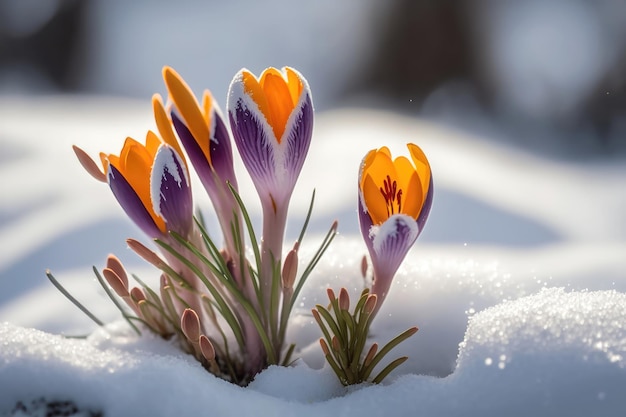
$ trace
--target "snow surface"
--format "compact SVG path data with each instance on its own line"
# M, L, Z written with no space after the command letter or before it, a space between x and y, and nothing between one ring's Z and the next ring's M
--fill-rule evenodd
M116 252L131 271L149 280L155 273L123 246L125 237L142 237L123 215L107 188L84 173L70 151L76 143L95 156L100 150L117 152L127 134L140 138L151 122L147 103L77 97L0 98L0 178L0 314L0 375L0 416L18 402L41 398L71 400L88 409L105 411L105 415L143 415L160 416L206 414L223 416L294 415L426 415L449 416L517 415L622 416L626 407L626 229L625 161L621 160L574 163L554 161L412 119L381 112L349 110L318 114L313 143L294 197L287 241L295 239L313 187L317 189L317 206L300 256L303 263L334 218L340 219L340 233L302 293L287 336L298 344L301 359L294 367L266 369L245 389L215 378L170 344L146 334L139 339L125 326L90 273L90 265L102 266L108 252ZM394 153L403 152L406 140L420 144L432 163L436 195L428 225L400 269L389 295L372 328L372 339L382 343L414 324L421 330L391 354L411 357L380 386L341 387L323 361L317 342L320 335L308 311L316 303L325 302L325 288L345 286L354 296L363 286L359 271L360 260L366 249L359 236L356 214L356 176L360 159L371 148L388 145ZM60 281L111 325L99 330L48 284L42 271L50 267ZM257 224L261 218L253 187L239 165L241 188ZM211 213L195 177L196 202ZM55 336L89 334L86 340Z

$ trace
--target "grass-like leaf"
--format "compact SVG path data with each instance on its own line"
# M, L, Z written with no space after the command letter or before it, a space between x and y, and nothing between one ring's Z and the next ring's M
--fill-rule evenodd
M81 303L67 291L53 275L50 270L46 270L46 275L50 282L71 302L93 321L99 326L104 326L104 323L100 320L92 313Z

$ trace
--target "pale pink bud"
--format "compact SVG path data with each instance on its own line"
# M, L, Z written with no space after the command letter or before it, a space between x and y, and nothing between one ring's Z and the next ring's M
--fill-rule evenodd
M314 318L319 325L323 325L320 314L319 313L316 309L312 309L312 314Z
M319 341L320 342L321 348L325 356L330 354L330 351L326 342L323 338L320 338Z
M76 145L73 145L72 147L76 156L83 167L92 177L99 181L107 183L107 177L103 172L88 154Z
M130 294L131 297L135 303L139 303L140 301L144 301L147 299L146 298L143 292L140 288L136 287L135 287L131 289Z
M200 322L199 318L197 314L194 310L188 308L183 311L181 318L181 328L184 334L191 343L195 344L199 343L201 333Z
M121 297L125 297L129 296L128 287L127 288L128 282L125 283L119 275L113 270L109 268L104 268L102 272L104 277L113 290Z
M345 288L341 288L339 294L339 299L338 297L339 304L339 308L342 310L349 310L350 302L349 294Z
M340 351L341 349L341 347L338 338L335 336L333 336L331 342L332 342L332 346L335 351Z
M327 290L327 294L329 299L331 302L331 303L336 299L334 291L333 292L332 288L328 288Z
M282 272L282 282L283 288L293 288L297 272L298 264L298 255L296 250L292 249L287 255L284 262Z
M165 262L153 251L148 248L140 242L134 239L130 238L126 240L129 247L142 258L156 267L160 269L166 266Z
M117 275L121 280L124 286L124 287L128 288L128 278L125 269L122 264L120 260L113 254L108 254L107 260L106 267L110 269L117 274Z
M199 342L200 350L202 354L207 361L214 361L215 359L215 350L213 345L209 339L208 338L208 337L203 334L204 335L200 335Z
M364 311L366 314L370 314L375 310L377 302L377 295L373 294L368 295L368 296L364 306Z

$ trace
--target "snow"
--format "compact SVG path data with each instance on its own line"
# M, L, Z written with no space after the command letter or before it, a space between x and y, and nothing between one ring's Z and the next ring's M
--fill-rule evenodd
M5 382L0 407L9 409L28 392L49 398L74 399L80 407L106 411L107 415L173 415L184 410L185 415L201 414L209 410L221 416L254 416L261 412L289 416L311 416L333 412L339 415L382 415L393 409L393 415L526 415L617 415L624 405L623 387L626 382L626 343L623 317L626 313L626 295L614 291L569 292L553 288L490 308L472 317L459 352L458 362L454 373L444 378L413 374L406 374L380 386L366 384L343 389L329 369L315 370L300 362L291 368L272 367L263 372L248 388L241 388L220 380L207 373L196 363L178 352L168 343L149 336L139 340L127 334L115 335L121 325L96 332L86 341L67 339L36 330L20 328L6 323L0 327L0 337L3 342L3 359L0 376Z
M313 142L294 195L287 244L296 237L313 187L317 189L316 208L299 259L304 263L331 222L338 217L340 234L303 290L287 336L298 344L300 360L290 368L272 367L262 372L246 389L215 378L170 343L145 333L138 339L121 320L91 274L90 265L102 266L108 252L115 252L133 273L149 280L156 274L123 246L125 237L142 237L124 216L108 189L84 173L72 155L71 144L78 144L94 156L100 150L117 152L127 134L141 139L144 128L151 127L150 106L141 101L68 97L0 98L0 178L0 247L0 410L0 415L13 409L18 401L71 400L84 409L105 411L105 415L146 415L159 416L209 414L224 416L291 415L430 415L447 416L520 415L619 416L626 407L626 279L625 164L619 159L581 163L553 160L433 125L418 119L381 112L348 109L318 114ZM326 302L325 288L345 286L353 297L361 291L360 260L366 250L358 232L356 182L359 161L368 150L387 144L395 155L404 152L405 141L416 141L429 157L434 174L435 200L426 228L407 257L372 328L372 339L383 343L414 324L421 330L393 351L390 358L407 354L411 358L379 386L342 387L323 361L317 341L320 335L309 312L313 305ZM42 272L50 267L57 278L109 325L100 330L51 287ZM258 223L261 218L253 187L238 164L242 195L250 202L253 219ZM192 179L198 205L209 207L196 178ZM59 335L89 335L86 339L67 338Z

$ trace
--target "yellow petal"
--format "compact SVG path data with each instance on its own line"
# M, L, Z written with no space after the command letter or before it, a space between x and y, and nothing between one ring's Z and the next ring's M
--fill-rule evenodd
M294 105L298 103L303 90L304 86L300 77L293 69L289 67L285 67L284 69L287 75L287 82L289 89L292 101Z
M265 93L261 85L255 76L251 73L245 70L242 73L242 79L245 93L250 96L257 105L262 114L264 115L268 123L271 127L270 112Z
M381 225L389 216L385 199L381 193L379 187L374 180L371 175L365 175L362 189L365 205L374 225Z
M277 141L280 143L286 127L287 122L298 100L303 88L302 82L295 71L285 68L287 79L284 74L275 68L267 68L258 80L254 75L247 71L242 71L243 78L244 90L253 100L257 105L272 129Z
M407 146L409 150L414 164L416 168L417 174L420 180L422 193L422 206L428 194L431 176L431 170L430 165L426 156L419 146L414 144L410 143Z
M386 155L391 159L391 153L388 147L384 146L377 151Z
M376 149L374 149L369 151L363 159L363 160L360 173L360 181L359 186L362 191L363 187L366 176L365 173L369 168L376 155Z
M401 212L410 216L417 220L417 218L422 209L424 198L420 183L420 179L415 171L413 171L407 184L403 189L402 204L402 208Z
M210 135L209 128L204 118L198 103L190 88L179 75L171 67L164 67L163 71L163 75L168 92L171 98L192 135L198 144L207 143L210 139ZM206 158L210 163L210 153Z
M144 148L146 149L150 158L149 166L151 167L158 149L162 145L162 141L153 131L149 130L146 134L146 140Z
M172 123L165 110L162 101L161 96L157 94L152 96L153 111L158 131L163 141L176 150L176 151L186 163L186 160L184 160L182 150L178 141L172 130Z
M266 113L266 117L269 121L279 144L286 127L287 121L294 108L294 104L291 93L283 74L274 68L268 68L262 75L260 83L263 88L268 105L269 116Z
M207 126L211 129L211 122L212 124L211 115L213 98L209 90L204 90L202 98L202 105L203 115Z
M381 191L384 186L384 182L388 175L393 181L396 177L396 169L392 161L387 152L381 152L380 150L366 155L366 165L363 172L362 187L362 191L366 206L374 224L381 224L388 218L391 213L390 207Z

